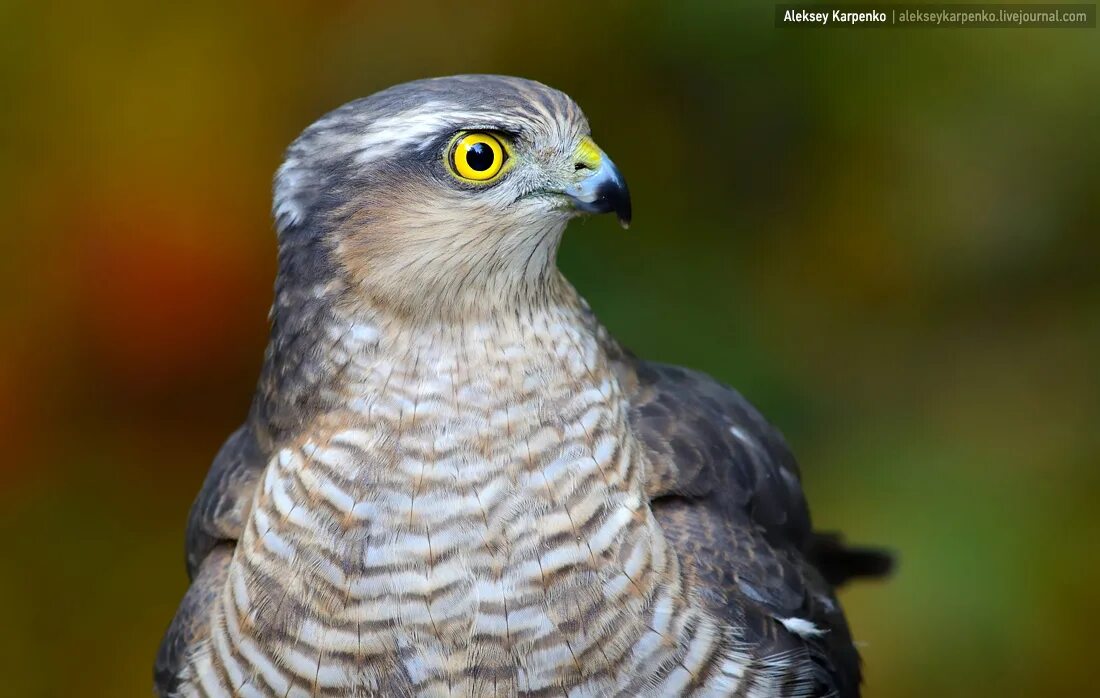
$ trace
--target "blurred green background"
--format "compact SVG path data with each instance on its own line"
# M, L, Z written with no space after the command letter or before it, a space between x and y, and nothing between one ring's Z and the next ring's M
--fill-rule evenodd
M0 694L16 696L146 696L156 646L186 586L181 541L187 509L218 446L244 416L264 348L276 244L269 217L270 181L285 146L314 118L345 101L409 79L461 72L500 72L536 78L571 93L588 113L597 140L627 174L634 195L635 224L627 235L602 218L573 225L560 263L615 334L645 356L699 367L742 389L787 435L800 459L818 526L898 549L902 568L889 583L850 587L842 596L865 659L868 697L1077 695L1095 690L1094 651L1100 580L1100 37L1095 30L776 30L771 5L724 2L497 3L341 2L41 3L9 0L0 5L0 210L5 215L0 247L0 540L4 541L0 579Z

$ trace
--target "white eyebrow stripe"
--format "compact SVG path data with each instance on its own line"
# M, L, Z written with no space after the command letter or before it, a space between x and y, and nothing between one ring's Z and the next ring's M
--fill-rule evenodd
M300 141L291 146L292 151L307 148L306 154L289 155L276 174L273 210L279 232L304 220L307 211L298 198L302 190L315 184L315 172L310 160L317 157L335 159L351 155L355 164L361 166L390 157L411 146L421 151L433 143L436 136L446 128L484 120L487 114L458 109L456 105L438 101L431 101L392 115L376 119L361 134L353 134L338 128L346 116L334 115L322 119L308 129Z
M418 150L427 147L441 131L448 127L455 127L463 122L486 118L484 113L457 110L454 105L438 102L427 102L413 109L375 120L362 135L355 139L355 162L361 165L389 157L410 146L415 146Z

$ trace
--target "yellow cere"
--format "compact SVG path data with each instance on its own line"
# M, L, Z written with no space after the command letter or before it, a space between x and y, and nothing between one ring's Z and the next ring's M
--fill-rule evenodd
M575 155L577 162L584 165L592 170L598 169L602 161L604 155L602 150L595 143L591 137L584 136L580 141L577 147Z
M495 134L484 132L469 132L456 136L448 158L453 173L461 180L480 183L487 183L499 175L509 155L507 146Z

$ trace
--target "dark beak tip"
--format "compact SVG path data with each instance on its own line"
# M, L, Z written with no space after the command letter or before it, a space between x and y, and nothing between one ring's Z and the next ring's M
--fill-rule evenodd
M632 221L632 207L630 194L625 182L621 178L617 177L615 182L601 187L599 193L599 199L603 204L601 208L605 211L613 211L616 215L620 224L624 229L628 229Z
M623 229L629 229L632 219L632 214L630 205L628 204L616 210L616 214L619 222Z
M616 215L623 230L628 229L632 221L632 204L629 189L625 180L620 176L618 178L618 184L613 201Z

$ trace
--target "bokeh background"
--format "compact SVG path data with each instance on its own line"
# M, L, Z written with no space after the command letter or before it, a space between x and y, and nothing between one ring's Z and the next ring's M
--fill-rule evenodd
M289 140L325 110L399 81L455 72L501 72L537 78L571 93L588 112L597 140L626 172L634 194L635 226L625 235L609 219L577 223L567 236L560 263L616 335L645 356L696 366L736 385L784 430L801 460L817 524L899 550L902 568L889 583L850 587L842 596L866 661L866 694L873 697L1082 695L1095 691L1095 633L1100 613L1100 42L1097 30L776 30L771 5L727 2L479 3L248 1L61 3L8 0L0 5L0 437L0 656L3 696L147 696L155 647L186 585L181 546L186 511L216 450L245 414L264 348L275 257L269 181Z

